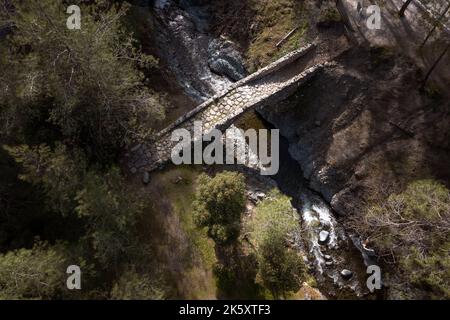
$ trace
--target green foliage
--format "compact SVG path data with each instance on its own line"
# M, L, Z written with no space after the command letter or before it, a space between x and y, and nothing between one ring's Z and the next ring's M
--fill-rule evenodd
M273 191L268 198L261 202L256 209L256 214L251 223L251 240L255 247L257 253L259 270L258 275L259 280L271 291L274 298L285 297L287 292L299 290L302 283L306 277L306 269L302 257L296 252L288 247L287 243L299 229L298 219L295 212L290 203L290 199L276 191Z
M146 275L142 275L138 273L132 269L125 271L115 283L111 291L111 299L116 300L159 300L164 299L164 292L159 288L158 284L153 281L150 277Z
M427 291L429 297L448 297L450 286L449 278L450 244L450 190L443 185L433 180L421 180L411 183L402 193L390 195L385 201L381 201L368 209L363 224L359 219L352 222L355 229L362 235L370 239L379 254L385 255L393 255L399 263L403 275L413 284Z
M259 276L264 286L270 290L275 299L281 296L286 297L286 292L297 292L300 288L302 283L305 279L305 271L306 269L302 257L295 251L286 247L286 242L283 236L274 233L263 242L258 249Z
M76 205L75 197L77 193L81 188L86 169L86 164L82 153L75 151L69 153L65 145L57 144L53 151L48 145L41 145L34 147L23 145L15 147L4 147L16 161L23 166L24 173L20 175L20 179L42 188L46 196L46 201L50 210L54 211L66 216L72 213Z
M217 263L214 268L214 274L216 278L217 288L217 295L219 299L262 299L264 296L264 289L262 286L255 282L258 268L258 264L256 256L252 253L246 255L240 248L233 246L221 248L220 249L221 262Z
M282 195L279 191L272 191L267 199L258 204L255 216L252 221L251 226L252 232L251 236L253 241L257 244L261 244L273 233L284 235L286 238L291 237L299 230L299 222L297 214L292 207L290 200L287 196Z
M377 246L383 252L390 252L391 248L416 246L421 252L431 249L440 244L445 243L450 227L450 191L443 185L433 180L423 180L411 183L403 193L390 195L385 202L375 205L369 209L365 218L366 224L371 227L368 231L362 225L360 231L366 234L370 231L370 236Z
M250 71L252 72L275 61L283 55L297 48L304 36L308 27L308 19L302 14L306 13L303 1L289 0L250 0L250 4L255 16L251 18L255 21L254 29L251 32L251 39L248 50L246 54ZM292 36L290 40L284 43L280 51L275 45L292 30L297 26L301 27Z
M51 239L55 240L60 235L58 225L59 215L47 212L43 194L33 186L26 182L18 179L20 168L14 160L6 151L3 147L0 147L0 248L0 252L10 249L14 249L22 247L29 247L33 245L35 236L39 236L43 239L49 240ZM45 224L40 222L45 220Z
M76 198L78 205L75 210L81 218L86 218L88 231L87 235L90 240L94 250L95 256L104 268L111 266L115 267L129 255L138 249L136 237L136 220L138 216L142 211L144 207L144 203L143 199L133 193L126 187L118 169L113 169L101 177L94 173L88 173L85 179L84 188L78 194Z
M99 293L83 291L82 297L101 297L123 268L123 262L131 260L143 264L148 257L147 245L139 245L136 221L146 202L127 187L118 169L106 170L124 145L150 136L152 126L162 117L165 101L150 89L144 75L157 65L157 60L142 53L133 37L121 23L130 5L124 3L99 0L73 2L81 7L81 30L70 30L66 27L68 3L63 0L22 1L18 0L0 0L0 9L10 2L15 10L0 10L0 26L13 25L12 33L0 41L0 143L14 145L0 150L0 251L9 253L0 256L0 297L25 298L63 298L61 288L65 283L69 244L65 242L52 246L40 242L32 249L11 250L32 245L34 236L41 236L51 244L61 239L80 242L78 255L96 263L101 273L98 279ZM131 270L116 281L116 297L138 296L136 283L138 278L147 284L149 276L132 275ZM149 287L144 287L141 292L151 294ZM22 270L23 276L15 274L14 269ZM129 280L129 287L121 286ZM155 291L151 295L156 297L160 294ZM11 279L21 282L15 285Z
M0 299L40 299L61 298L64 291L67 291L66 284L66 269L70 264L67 259L68 255L64 246L60 244L52 246L38 241L32 249L22 249L15 251L9 252L0 256Z
M197 187L194 204L194 218L198 227L208 227L208 235L217 243L223 244L228 243L234 240L239 236L241 215L245 207L245 181L243 175L231 172L223 172L211 178L203 174L197 180Z
M417 248L413 247L409 255L401 258L400 261L402 268L406 271L405 274L409 281L413 284L419 287L424 288L429 292L429 297L436 299L450 299L450 241L442 245L442 248L425 255L421 254Z
M145 200L127 187L117 167L105 173L87 169L84 159L80 152L69 152L63 145L57 144L53 150L44 144L34 147L25 146L11 147L5 147L8 151L22 167L23 174L20 175L21 180L29 183L42 190L44 201L53 214L67 224L59 224L54 233L62 232L70 225L70 232L79 237L84 233L83 249L79 256L94 257L98 267L104 270L109 269L108 273L113 277L119 274L120 264L128 259L145 263L147 258L147 246L138 245L138 237L136 227L136 220L145 207ZM48 224L52 221L41 214L36 217L38 224L43 223L38 220L44 218ZM78 230L78 225L83 225L82 232ZM71 217L70 221L64 218ZM3 229L0 233L3 237Z
M22 167L24 173L20 175L21 179L43 190L44 201L50 211L57 214L52 215L67 223L58 225L58 230L54 230L55 235L67 227L71 233L75 233L75 237L83 236L77 232L79 223L83 225L84 236L81 240L80 255L94 260L98 268L104 270L109 269L108 274L114 278L119 273L121 263L130 259L142 263L146 262L146 246L138 245L138 237L136 229L136 219L143 209L145 201L140 196L136 196L126 185L118 169L113 169L103 174L92 169L88 170L81 154L77 152L69 152L63 145L57 144L53 150L44 144L34 147L23 146L13 147L6 147L8 151ZM12 263L19 263L20 259L29 264L29 268L41 269L40 265L34 265L39 262L30 258L38 254L44 254L44 246L39 245L31 251L8 252L7 257L16 257ZM21 288L16 291L7 284L8 288L4 295L11 295L15 292L21 297ZM53 291L42 295L43 298L53 298L59 295L59 291ZM18 279L19 286L29 287L29 279ZM52 222L40 213L36 218L38 224L43 217L48 224ZM96 292L90 291L84 291L82 297L87 297ZM61 251L65 248L66 244L60 244L56 247ZM30 298L38 297L36 292L31 291ZM60 257L49 251L55 259ZM120 293L120 288L116 290L118 297ZM42 260L50 260L43 256ZM68 221L65 217L72 217ZM39 287L39 292L44 291Z
M332 24L341 22L342 20L341 16L338 10L333 6L332 7L328 7L320 12L319 23L323 25L330 25Z
M148 68L155 65L155 60L136 49L134 38L127 33L121 23L121 18L126 14L127 5L104 5L105 1L95 1L90 5L81 5L82 19L82 30L70 30L65 26L68 16L65 12L66 8L62 1L13 1L15 12L8 17L15 26L14 32L8 42L8 49L2 48L2 53L6 55L1 61L1 69L5 71L0 80L0 95L2 99L0 110L6 130L21 126L24 118L31 118L40 110L45 109L49 121L58 127L63 135L99 158L104 159L114 155L120 147L134 139L145 138L149 135L148 125L162 114L161 100L143 84L144 76L137 68Z

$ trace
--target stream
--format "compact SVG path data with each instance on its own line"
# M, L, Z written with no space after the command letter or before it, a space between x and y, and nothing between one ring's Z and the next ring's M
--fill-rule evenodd
M368 293L365 283L367 259L363 259L359 240L348 235L335 217L330 207L320 195L308 188L308 182L304 179L300 165L289 155L289 144L285 138L280 137L280 171L272 178L281 192L292 198L292 204L301 217L301 239L298 245L307 255L307 265L317 281L317 288L328 298L360 298ZM158 35L156 40L160 55L187 95L199 103L223 90L232 83L247 75L241 55L232 42L224 38L216 39L209 32L210 9L207 1L195 0L155 0L153 7L154 14L157 18ZM245 115L245 129L274 128L271 124L262 119L254 110ZM237 120L235 125L242 128Z
M211 13L207 1L193 0L182 0L178 1L168 0L156 0L154 6L154 12L157 19L157 31L156 40L159 51L160 57L170 69L186 94L199 104L224 90L232 83L245 77L247 73L242 63L243 59L233 43L224 38L217 39L211 36L209 28Z

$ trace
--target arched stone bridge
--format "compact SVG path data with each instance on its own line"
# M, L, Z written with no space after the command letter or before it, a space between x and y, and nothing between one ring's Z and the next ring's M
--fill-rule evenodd
M315 44L310 44L288 54L277 61L245 78L233 84L223 92L211 98L191 111L157 134L153 140L145 144L140 144L132 148L127 154L127 163L131 173L152 171L160 167L171 160L171 151L177 142L171 141L171 135L173 130L184 128L193 134L194 121L202 121L203 127L203 135L215 128L224 129L230 125L238 116L247 111L258 107L277 103L287 98L303 83L309 79L315 72L329 64L323 57L316 53L317 48Z

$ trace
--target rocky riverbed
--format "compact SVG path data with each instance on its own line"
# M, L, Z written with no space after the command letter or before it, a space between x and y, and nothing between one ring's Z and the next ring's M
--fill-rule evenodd
M257 202L264 197L274 187L290 197L293 207L298 213L301 222L299 236L295 245L305 256L310 272L317 279L317 286L323 295L329 298L359 298L370 294L365 284L366 280L366 264L372 262L364 258L359 248L360 239L346 232L346 231L336 218L334 213L321 194L309 188L308 180L303 177L301 165L289 153L289 141L281 136L280 145L280 169L275 176L260 178L257 170L240 168L249 176L254 177L249 182L249 201ZM273 125L264 120L258 113L248 113L235 123L235 126L245 129L260 129L264 128L273 129ZM259 181L253 184L252 181Z
M155 38L159 53L159 57L175 76L176 80L184 90L186 94L199 103L224 90L233 82L240 80L247 75L241 56L232 42L224 38L215 38L210 31L210 8L208 1L188 0L179 1L167 0L159 0L154 3L153 12L156 18L156 33Z

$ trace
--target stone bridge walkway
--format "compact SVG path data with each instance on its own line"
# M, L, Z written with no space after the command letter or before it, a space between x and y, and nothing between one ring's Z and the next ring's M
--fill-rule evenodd
M329 64L324 57L316 53L317 48L316 44L310 44L285 56L270 65L235 83L223 92L207 101L188 113L160 132L153 140L145 144L140 144L132 148L127 155L127 164L132 173L152 171L161 167L171 159L171 150L178 143L171 141L171 135L174 130L183 128L188 130L193 138L194 121L202 121L204 135L214 128L225 129L241 114L257 107L278 103L292 94L302 83L306 81L318 70Z

